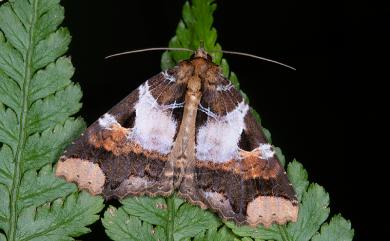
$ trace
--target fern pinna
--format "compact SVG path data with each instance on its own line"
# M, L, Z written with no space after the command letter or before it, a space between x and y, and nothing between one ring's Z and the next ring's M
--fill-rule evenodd
M0 155L0 231L0 240L67 240L89 231L85 226L94 222L100 217L96 215L103 207L102 198L78 192L75 186L55 177L53 173L53 164L62 150L72 139L78 135L85 125L82 119L72 117L80 108L81 91L79 86L70 81L74 70L69 58L62 55L67 51L71 38L67 29L60 26L64 17L64 9L59 5L59 1L49 0L20 0L3 3L0 7L0 139L1 144Z

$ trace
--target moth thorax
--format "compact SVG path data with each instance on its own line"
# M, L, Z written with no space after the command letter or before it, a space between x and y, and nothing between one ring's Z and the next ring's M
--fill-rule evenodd
M201 87L201 80L199 76L195 75L191 77L188 82L187 89L192 93L198 93L200 91Z

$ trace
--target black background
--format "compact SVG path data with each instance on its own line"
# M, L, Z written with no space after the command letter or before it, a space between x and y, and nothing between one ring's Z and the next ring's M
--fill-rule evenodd
M225 55L232 69L238 76L242 89L249 96L252 106L260 113L263 125L271 131L274 145L281 147L288 161L297 158L308 171L310 181L323 185L330 195L331 215L339 213L351 221L356 234L356 240L368 240L374 236L367 228L376 221L372 216L380 210L378 185L382 178L377 171L381 168L381 160L372 156L379 151L370 132L374 132L374 127L367 121L377 121L376 111L379 107L369 100L382 100L383 96L378 92L379 86L373 87L373 80L381 77L369 71L363 54L369 54L376 49L377 38L384 43L383 34L388 11L357 3L350 4L343 2L333 4L315 1L242 1L219 1L214 24L218 32L218 41L224 49L247 52L281 61L298 68L295 72L277 65L239 56ZM65 0L66 22L73 36L70 52L76 71L74 78L82 87L84 94L81 115L90 124L143 82L160 71L160 53L152 52L130 55L104 60L105 56L122 51L151 47L166 46L173 35L181 15L182 1L75 1ZM94 232L81 238L84 240L103 239L104 232L99 223L93 226ZM358 77L365 77L364 82L357 81Z

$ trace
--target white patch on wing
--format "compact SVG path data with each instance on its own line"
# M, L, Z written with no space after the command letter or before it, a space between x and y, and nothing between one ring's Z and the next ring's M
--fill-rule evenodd
M260 144L259 148L260 152L261 158L267 160L273 157L275 153L274 150L273 150L271 145L267 143L268 144Z
M232 111L223 116L217 116L216 118L209 116L207 122L198 130L197 137L196 156L198 160L203 160L221 163L226 162L234 158L238 158L238 144L241 134L245 127L244 118L249 108L243 101Z
M226 212L232 210L232 208L229 201L226 196L220 193L211 191L205 191L207 192L203 192L205 197L211 205L214 208L218 209L222 209Z
M165 79L168 80L170 81L168 82L176 82L176 78L172 75L168 74L168 72L167 71L163 71L162 73Z
M118 124L118 123L114 116L111 115L107 113L105 114L100 118L99 118L98 122L101 127L105 129L109 129L109 128L113 126L111 125L117 124Z
M219 91L230 91L230 89L234 87L233 86L230 82L228 85L220 85L222 84L217 85L217 86L216 90Z
M171 150L174 136L175 136L177 124L176 120L172 116L172 108L168 108L164 106L159 105L155 99L151 94L149 90L148 81L145 84L139 87L139 99L135 107L136 113L135 124L128 138L140 144L145 150L157 151L163 154L167 154Z

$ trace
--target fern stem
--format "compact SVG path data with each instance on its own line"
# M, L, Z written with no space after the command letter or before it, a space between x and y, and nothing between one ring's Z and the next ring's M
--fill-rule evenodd
M175 205L174 201L175 199L174 195L172 195L167 198L168 222L167 223L166 232L167 240L170 241L174 241L174 228L175 210Z
M34 49L33 41L34 37L34 26L36 22L38 0L34 0L36 1L32 1L33 12L31 22L31 26L29 30L29 40L26 53L25 60L25 70L23 82L22 93L22 111L19 116L19 128L18 143L14 160L14 171L11 194L10 199L10 218L8 234L8 241L12 241L16 240L16 233L18 218L17 202L22 175L22 154L27 137L26 128L27 114L29 105L28 101L29 87L32 76L32 70L31 65L32 61L32 57Z

